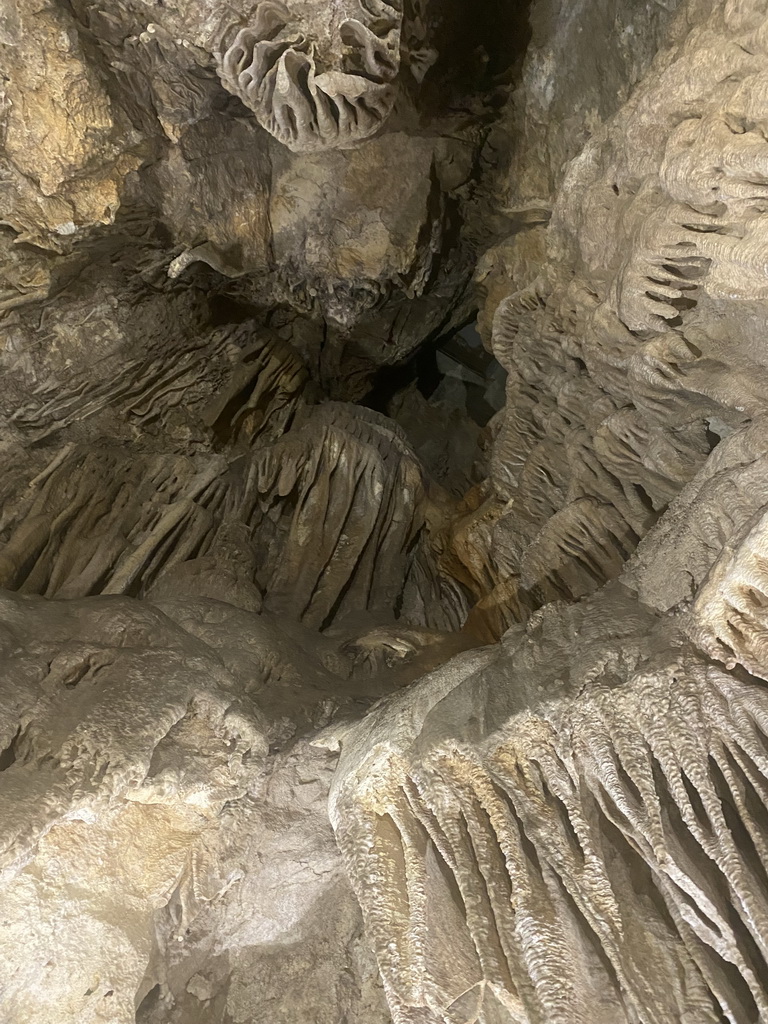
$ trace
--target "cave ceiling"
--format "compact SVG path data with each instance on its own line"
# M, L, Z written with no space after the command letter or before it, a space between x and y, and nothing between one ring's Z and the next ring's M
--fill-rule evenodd
M0 1024L756 1024L768 1020L768 3L750 0L0 0Z

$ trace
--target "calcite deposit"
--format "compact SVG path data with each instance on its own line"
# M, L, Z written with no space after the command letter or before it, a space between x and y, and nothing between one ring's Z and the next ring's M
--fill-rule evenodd
M768 236L768 6L764 0L439 0L117 0L4 0L0 21L0 1023L33 1024L757 1024L768 1016Z

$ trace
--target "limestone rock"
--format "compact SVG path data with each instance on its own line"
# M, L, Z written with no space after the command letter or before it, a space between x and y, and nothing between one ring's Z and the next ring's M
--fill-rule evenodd
M531 0L531 4L413 0L126 0L10 1L0 16L0 1019L9 1024L383 1024L753 1024L768 1017L766 358L767 16L766 0Z
M261 124L286 146L299 152L322 148L351 148L377 131L390 113L394 97L392 84L399 70L403 5L379 0L374 4L352 3L329 9L318 3L301 4L261 3L249 24L240 30L222 55L219 73L225 86L255 112Z
M268 750L286 744L286 727L322 722L328 700L339 699L338 682L308 648L303 652L278 629L218 601L151 603L113 597L55 602L7 595L2 600L2 793L3 1017L10 1022L176 1020L189 1013L226 1012L235 1020L250 1014L289 1022L298 1004L284 988L299 962L313 977L314 998L301 1006L317 1008L319 1019L387 1020L373 970L360 938L359 912L346 885L324 807L333 761L298 741L289 752L267 759ZM334 925L318 909L327 899L334 905ZM261 700L270 688L275 696L266 715ZM19 965L14 951L24 946L25 962Z

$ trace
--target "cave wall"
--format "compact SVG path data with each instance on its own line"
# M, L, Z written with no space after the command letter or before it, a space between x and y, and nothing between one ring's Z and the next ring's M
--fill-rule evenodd
M768 1011L766 828L764 317L766 5L760 0L443 5L392 0L196 3L11 0L0 14L0 352L0 797L1 1017L10 1023L243 1024L253 1022L408 1024L760 1021ZM417 361L473 321L505 381L505 403L486 425L474 423L448 386L420 393Z
M491 344L509 373L505 408L498 416L488 485L456 534L459 555L468 571L495 582L489 604L503 633L501 644L455 659L351 728L329 729L326 742L342 751L332 798L332 818L367 921L396 1021L759 1020L766 1014L765 905L765 623L762 355L762 227L766 135L756 108L766 65L764 5L732 3L685 7L645 78L570 164L560 186L536 274L495 306ZM521 263L532 249L523 235Z

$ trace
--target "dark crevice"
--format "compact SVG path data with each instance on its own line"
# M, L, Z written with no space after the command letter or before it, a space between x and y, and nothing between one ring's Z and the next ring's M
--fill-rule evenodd
M11 741L0 753L0 772L4 771L16 762L20 743L23 735L21 725L14 735Z
M427 111L444 109L471 93L490 93L502 81L512 81L519 71L523 56L531 38L531 28L529 17L530 3L525 0L519 3L504 3L499 0L475 0L470 4L463 0L444 0L439 4L431 5L429 30L430 42L438 52L438 59L425 80L421 100Z
M465 411L469 419L482 428L503 406L505 372L495 358L482 347L474 322L470 322L459 330L421 346L411 358L398 365L381 367L374 376L371 388L361 401L360 405L388 415L392 400L411 385L415 385L421 395L428 400L434 399L446 378L461 382L465 390Z
M252 320L256 322L263 312L258 307L225 294L212 295L209 301L209 320L211 327L217 327L245 323Z

